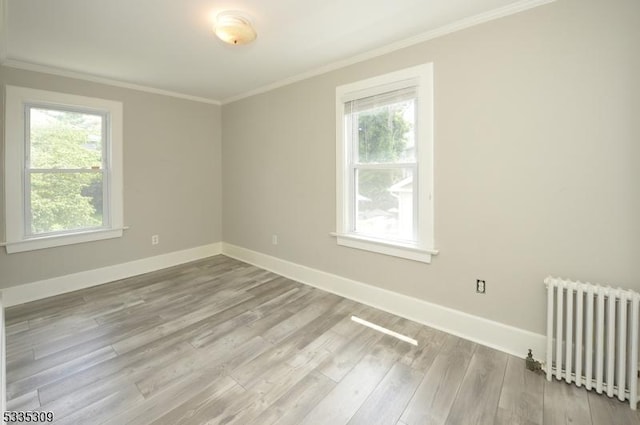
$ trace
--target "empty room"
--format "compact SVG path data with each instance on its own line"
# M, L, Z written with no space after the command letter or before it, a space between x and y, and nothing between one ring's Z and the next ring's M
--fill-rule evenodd
M90 425L640 425L640 2L636 0L327 0L134 0L0 0L0 303L0 399L3 423Z

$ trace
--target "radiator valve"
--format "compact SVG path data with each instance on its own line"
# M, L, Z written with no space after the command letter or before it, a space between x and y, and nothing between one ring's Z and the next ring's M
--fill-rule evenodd
M528 353L525 362L526 369L530 370L537 373L542 373L542 367L540 362L535 360L532 355L532 350L530 349L529 348Z

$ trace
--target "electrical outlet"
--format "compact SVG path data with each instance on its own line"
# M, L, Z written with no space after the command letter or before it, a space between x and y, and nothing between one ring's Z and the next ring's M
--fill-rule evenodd
M273 236L272 234L272 244L274 245L278 245L278 236L274 234Z
M151 244L154 245L158 245L159 243L159 235L152 235L151 240Z
M485 294L486 292L486 284L485 280L476 279L476 292L480 294Z

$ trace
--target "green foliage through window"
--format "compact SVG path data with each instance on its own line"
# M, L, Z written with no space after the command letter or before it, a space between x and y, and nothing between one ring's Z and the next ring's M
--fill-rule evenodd
M30 156L30 185L31 233L35 234L95 227L103 225L102 192L103 183L102 162L102 128L104 118L100 115L31 107L30 112Z
M398 107L391 107L387 106L366 111L358 114L358 162L365 163L392 163L399 160L407 147L407 136L411 126L410 122L404 117L405 108L398 104Z
M412 108L413 101L409 101L366 110L357 114L358 136L358 162L363 164L380 163L397 163L409 158L413 160L409 140L413 124L407 116L407 109ZM357 176L358 182L357 189L360 196L358 211L365 215L367 211L376 211L382 213L398 206L398 200L388 189L408 176L400 170L363 170Z

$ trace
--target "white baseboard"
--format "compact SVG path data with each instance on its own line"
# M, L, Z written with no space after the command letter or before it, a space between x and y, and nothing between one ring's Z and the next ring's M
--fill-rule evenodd
M4 308L57 295L118 280L166 268L215 255L221 254L222 242L211 244L146 258L129 262L71 274L2 289L2 296Z
M429 326L521 358L526 357L527 349L531 348L536 356L542 358L546 349L546 336L453 309L363 283L280 259L275 257L223 242L222 254L273 272L300 282Z
M526 357L527 349L531 348L538 357L544 355L546 348L546 337L542 335L398 293L322 271L230 244L221 242L105 267L2 289L2 300L4 308L122 279L223 253L228 256L254 265L300 282L435 328L522 358Z

